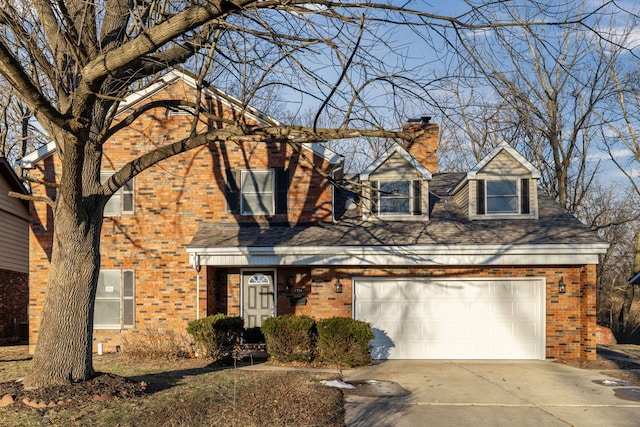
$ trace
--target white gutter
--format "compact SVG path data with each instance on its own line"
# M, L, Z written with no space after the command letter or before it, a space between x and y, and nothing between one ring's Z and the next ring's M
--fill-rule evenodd
M193 257L196 253L203 265L251 266L274 265L453 265L562 265L597 264L599 255L605 253L608 247L607 243L590 244L502 245L432 245L410 246L369 246L355 247L351 246L309 247L227 247L191 248L186 250Z

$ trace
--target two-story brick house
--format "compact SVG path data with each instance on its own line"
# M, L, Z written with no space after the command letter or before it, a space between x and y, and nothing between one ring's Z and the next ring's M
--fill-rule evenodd
M538 170L508 145L499 146L468 173L437 173L438 126L417 121L408 125L422 130L420 137L410 143L396 145L359 175L358 192L351 193L331 183L342 178L342 157L316 144L288 144L263 141L231 142L206 146L176 156L138 175L107 206L101 244L102 262L95 312L95 339L108 350L143 333L184 335L188 321L218 312L243 316L247 327L259 326L265 317L288 312L316 317L347 316L370 322L375 330L374 353L375 358L437 358L494 359L595 358L595 266L606 245L571 215L537 191ZM105 177L149 148L183 138L191 128L191 117L182 111L150 110L112 138L104 149L107 160L102 169ZM31 345L36 343L46 280L52 222L45 205L35 202L31 208ZM120 114L157 99L196 99L195 80L175 71L128 99ZM212 88L205 88L202 102L228 115L241 114L249 123L276 123L254 110L242 110L237 102ZM53 145L22 159L33 175L55 181L58 164ZM45 189L33 187L34 194Z

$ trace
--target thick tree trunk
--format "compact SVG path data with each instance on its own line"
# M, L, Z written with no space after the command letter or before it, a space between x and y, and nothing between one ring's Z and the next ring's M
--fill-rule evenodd
M82 187L82 182L94 182L94 180L80 177L82 168L72 166L65 170L63 165L63 175L56 202L52 254L42 319L31 370L24 381L25 387L34 388L87 380L94 375L92 363L93 313L100 263L99 243L102 224L102 209L97 196L77 197L78 187ZM83 164L82 147L73 146L65 152L65 161L76 160L75 165Z

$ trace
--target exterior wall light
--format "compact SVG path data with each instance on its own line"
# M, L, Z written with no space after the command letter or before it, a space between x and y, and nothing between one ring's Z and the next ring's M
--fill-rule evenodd
M566 293L566 285L563 279L563 277L561 277L559 282L558 285L558 291L561 295L562 294Z
M335 284L335 293L342 293L343 291L343 286L339 278L337 278Z

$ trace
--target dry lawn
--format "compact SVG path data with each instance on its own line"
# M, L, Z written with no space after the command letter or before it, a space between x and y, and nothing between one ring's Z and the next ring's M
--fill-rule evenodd
M322 386L319 380L336 378L336 374L314 371L259 371L216 366L200 359L175 359L133 360L117 354L96 357L95 368L104 374L89 382L61 388L28 392L14 383L15 379L26 375L30 362L25 346L11 347L0 347L0 399L5 393L15 396L16 403L0 409L0 426L206 426L344 426L344 408L341 390ZM52 408L36 409L23 404L24 397L31 401L64 402Z

